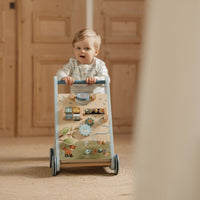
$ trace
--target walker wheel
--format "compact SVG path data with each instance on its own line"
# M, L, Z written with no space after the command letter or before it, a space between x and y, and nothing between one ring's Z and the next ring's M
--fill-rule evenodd
M52 176L56 176L57 172L56 174L56 158L53 154L52 159Z
M115 165L114 174L117 175L119 171L119 156L116 154L115 153L114 160Z
M50 148L50 168L52 168L52 158L54 154L54 152L53 148Z

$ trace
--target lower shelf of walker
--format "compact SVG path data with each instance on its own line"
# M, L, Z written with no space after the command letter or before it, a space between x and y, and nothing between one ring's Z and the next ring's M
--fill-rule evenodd
M111 166L111 159L107 159L95 160L89 159L87 160L70 160L72 161L68 160L60 160L60 163L61 167L82 167L86 166L84 167L95 166Z

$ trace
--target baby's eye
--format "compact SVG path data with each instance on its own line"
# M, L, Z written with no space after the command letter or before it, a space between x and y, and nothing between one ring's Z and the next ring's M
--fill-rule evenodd
M88 47L84 48L87 50L90 50L90 48Z
M82 48L78 47L76 48L79 50Z

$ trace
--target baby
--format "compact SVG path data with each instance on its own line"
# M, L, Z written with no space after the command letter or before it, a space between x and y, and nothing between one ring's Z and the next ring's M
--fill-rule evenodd
M70 58L69 62L62 67L57 73L58 80L64 80L66 84L71 85L71 92L74 93L86 92L87 93L105 93L103 85L95 84L96 80L105 80L105 75L109 78L107 69L104 62L96 57L99 52L101 41L101 37L94 30L90 29L83 29L75 34L73 41L74 54L75 58ZM85 80L88 84L76 84L72 85L75 80Z

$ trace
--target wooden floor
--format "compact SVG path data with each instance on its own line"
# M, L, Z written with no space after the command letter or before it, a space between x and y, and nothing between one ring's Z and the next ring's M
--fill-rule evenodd
M80 168L62 169L60 173L55 177L51 177L51 171L49 167L49 148L54 146L54 137L30 138L0 138L0 199L9 200L65 200L114 200L125 200L134 199L133 184L134 186L134 172L132 164L132 152L133 146L131 137L128 133L123 135L115 135L115 152L120 156L120 171L117 176L113 175L111 169L100 167Z

